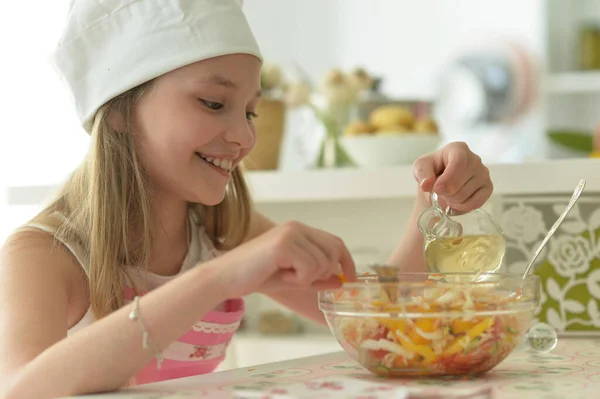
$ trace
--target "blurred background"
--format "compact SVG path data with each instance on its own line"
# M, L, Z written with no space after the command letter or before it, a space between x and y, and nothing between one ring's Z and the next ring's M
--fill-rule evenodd
M258 122L261 133L258 147L247 163L250 169L301 170L344 163L334 156L318 164L319 151L326 147L327 128L307 106L290 106L285 97L300 81L309 85L312 104L322 104L328 82L334 84L336 77L366 77L356 97L336 125L342 148L357 167L385 166L411 163L416 157L450 141L465 140L487 163L512 162L589 156L600 103L600 0L563 1L559 0L418 0L245 0L244 8L267 61L266 82L274 86L263 102ZM84 156L89 139L79 127L67 96L47 59L57 42L70 0L42 1L8 3L0 17L0 43L3 53L0 75L4 104L0 109L0 177L0 188L19 186L41 186L59 184ZM1 238L27 211L7 210L7 191L3 189ZM26 12L34 6L38 13Z
M489 164L516 164L572 158L594 158L600 103L600 0L244 0L244 7L266 60L262 79L266 94L258 109L259 144L247 162L250 180L269 189L273 197L259 196L259 204L276 219L292 216L326 224L352 238L353 222L346 217L366 218L386 231L404 224L405 213L394 214L394 227L384 222L395 203L387 203L378 214L365 212L372 205L341 202L325 216L326 205L304 203L292 210L287 204L300 205L296 183L278 177L293 172L308 172L306 187L331 187L321 169L349 168L362 169L396 168L398 176L410 179L410 166L415 159L451 141L463 140ZM79 126L65 90L47 61L59 36L71 0L6 1L0 15L0 90L4 99L0 111L0 242L18 225L38 211L54 189L85 156L90 139ZM385 236L379 248L353 246L355 256L373 260L382 248L388 250L401 232ZM265 316L263 327L295 331L276 314ZM343 201L353 195L363 200L371 197L354 189L333 199ZM252 351L263 351L252 340Z
M587 156L590 137L598 121L597 110L600 103L600 89L598 29L600 25L600 3L596 0L556 1L550 0L506 1L449 0L394 0L288 1L248 0L245 8L268 61L277 64L288 76L298 66L316 86L333 70L338 69L347 74L360 67L374 78L380 79L376 96L364 96L358 100L405 101L425 105L437 122L441 143L463 139L488 162L514 162ZM306 126L306 118L289 111L279 168L305 168L318 145L311 141L315 130ZM430 143L421 145L397 141L404 151L427 149ZM355 162L367 161L370 157L356 153ZM359 144L377 149L376 144L362 140ZM347 143L348 152L356 151L353 143ZM383 148L389 148L391 142L381 140ZM566 137L561 133L580 133Z

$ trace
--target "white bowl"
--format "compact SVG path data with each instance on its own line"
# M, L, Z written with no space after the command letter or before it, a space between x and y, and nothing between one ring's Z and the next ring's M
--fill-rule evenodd
M440 137L436 134L416 133L405 133L391 134L387 133L383 135L371 135L369 134L345 137L341 137L341 143L359 167L377 167L399 165L411 164L420 157L436 150L441 141Z

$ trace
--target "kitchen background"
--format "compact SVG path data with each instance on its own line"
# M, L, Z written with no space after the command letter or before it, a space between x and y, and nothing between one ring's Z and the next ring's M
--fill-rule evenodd
M515 226L515 219L534 220L537 230L548 229L556 216L553 206L565 203L579 178L588 178L587 193L566 237L578 237L584 231L596 231L598 181L591 178L598 169L593 139L600 120L600 0L244 0L244 7L267 61L263 83L269 89L259 112L260 141L248 164L248 178L259 208L277 221L295 218L343 236L360 265L384 259L402 234L410 210L415 188L410 167L415 158L449 141L464 140L490 165L498 193L486 207L498 218L526 258L542 234L524 225ZM79 128L65 92L46 60L57 40L70 0L38 1L7 3L0 18L0 45L5 56L0 66L0 86L5 100L0 110L0 242L18 225L37 212L55 188L84 156L90 138ZM289 313L262 297L248 297L249 314L243 334L233 343L223 369L339 349L328 330L291 317ZM593 271L600 246L586 247L585 270ZM568 314L562 314L555 327L567 331ZM515 259L509 268L523 262ZM308 99L318 112L307 106Z

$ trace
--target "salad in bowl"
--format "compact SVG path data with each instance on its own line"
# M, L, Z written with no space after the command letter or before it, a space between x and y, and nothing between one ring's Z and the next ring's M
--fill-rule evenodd
M375 374L387 377L475 375L485 373L498 365L512 352L530 326L540 298L540 281L537 275L524 276L515 274L463 274L399 273L397 282L383 283L374 275L360 276L356 282L346 283L339 289L326 290L319 293L319 305L334 336L350 357Z

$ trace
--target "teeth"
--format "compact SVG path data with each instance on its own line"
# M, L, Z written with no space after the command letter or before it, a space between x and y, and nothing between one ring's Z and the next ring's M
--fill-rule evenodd
M216 166L221 168L226 171L229 172L231 171L233 165L233 161L230 159L223 159L208 157L201 154L198 154L201 158L211 163Z

